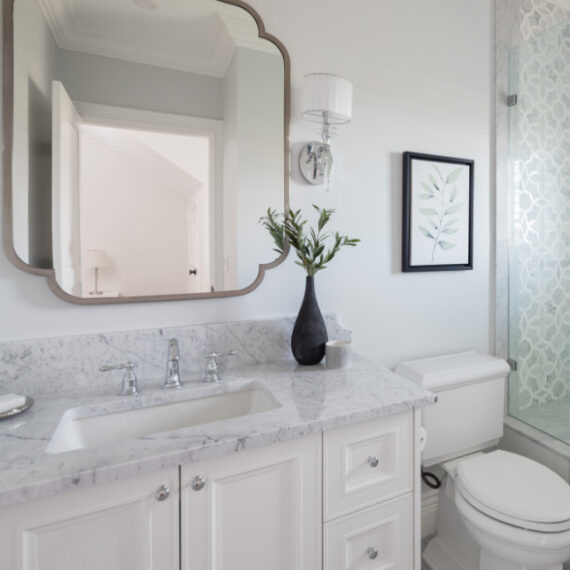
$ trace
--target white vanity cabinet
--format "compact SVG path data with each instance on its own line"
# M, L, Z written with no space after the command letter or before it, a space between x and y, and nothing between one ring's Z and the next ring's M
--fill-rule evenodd
M415 465L417 461L415 440L418 417L410 412L328 431L323 434L323 472L324 476L323 509L324 535L323 570L378 569L410 570L419 567L419 526L413 523L419 516L417 498L413 491L419 489Z
M321 567L321 488L321 433L310 436L253 449L227 456L185 465L181 472L181 570L315 570Z
M39 500L0 509L0 568L7 570L173 570L179 569L178 542L178 468L173 468L108 484L61 494Z
M419 447L417 443L419 412L411 411L184 465L157 472L0 509L0 568L8 570L328 570L368 569L419 570Z

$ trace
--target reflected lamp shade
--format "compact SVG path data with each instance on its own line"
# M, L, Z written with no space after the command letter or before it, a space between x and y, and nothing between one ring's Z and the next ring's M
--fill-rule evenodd
M302 105L302 116L307 120L332 124L344 124L350 122L352 114L352 84L349 80L336 75L324 73L313 73L303 76Z
M83 259L83 266L91 268L99 268L107 266L109 262L109 258L105 250L93 249L88 249L84 252Z

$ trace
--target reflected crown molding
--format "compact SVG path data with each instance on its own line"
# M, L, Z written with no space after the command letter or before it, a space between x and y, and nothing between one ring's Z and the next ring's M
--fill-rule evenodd
M276 49L257 36L255 24L245 12L236 10L234 6L221 5L220 14L205 13L203 3L172 2L167 11L158 4L156 10L141 10L136 3L120 3L102 0L87 6L85 0L38 0L55 40L61 49L80 52L220 78L224 76L237 46L268 53L277 53ZM180 37L180 41L176 42L176 49L166 48L163 38L171 36L173 29ZM141 44L140 35L152 21L153 37ZM160 28L156 29L156 14L160 12ZM185 27L193 30L190 34L186 32ZM110 19L113 23L112 28L107 25Z

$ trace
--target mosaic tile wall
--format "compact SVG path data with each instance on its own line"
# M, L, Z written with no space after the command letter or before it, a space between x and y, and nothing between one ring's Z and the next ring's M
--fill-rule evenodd
M509 112L509 154L511 197L510 260L510 355L518 361L518 372L511 377L511 412L565 397L570 395L570 100L570 14L558 6L542 0L520 0L520 43L509 52L510 93L516 93L519 101Z

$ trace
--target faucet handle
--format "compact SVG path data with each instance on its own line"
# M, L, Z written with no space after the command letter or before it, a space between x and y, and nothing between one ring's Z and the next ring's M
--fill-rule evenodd
M232 356L237 354L237 350L231 350L230 352L226 353L218 353L214 352L203 355L203 358L217 358L225 356Z
M138 364L134 362L129 361L129 362L119 364L109 365L102 365L99 369L99 371L104 372L105 372L118 369L122 369L133 370Z
M119 395L135 395L140 393L138 386L137 378L134 372L134 368L139 364L129 361L128 362L119 364L109 365L102 365L99 369L99 371L104 372L120 369L125 369L126 371L123 377L122 389Z
M213 352L205 355L202 357L207 359L205 375L203 382L217 382L221 380L219 376L217 362L217 358L225 356L232 356L237 354L236 350L232 350L227 353L219 353Z

